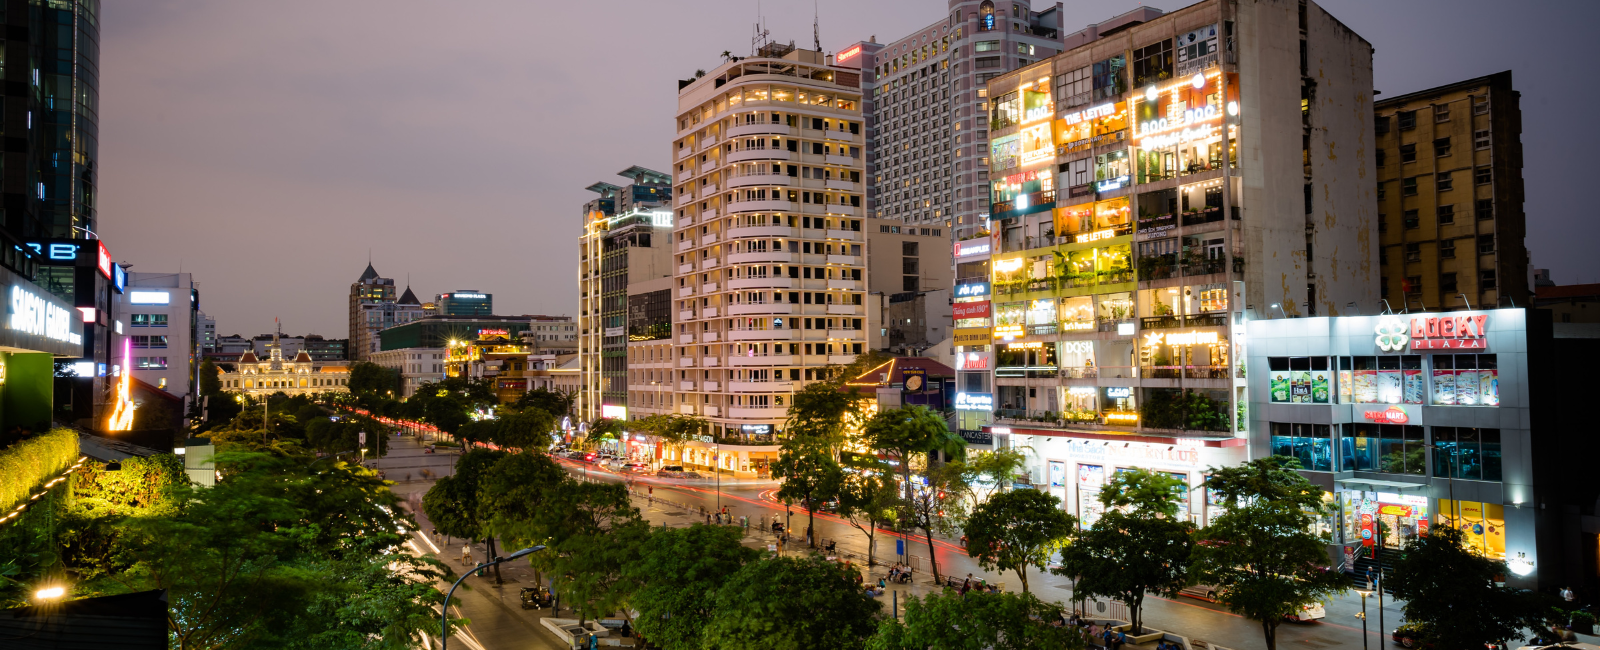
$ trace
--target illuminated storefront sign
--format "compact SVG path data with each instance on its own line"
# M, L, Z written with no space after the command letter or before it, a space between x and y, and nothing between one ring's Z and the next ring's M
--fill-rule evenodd
M1215 344L1220 340L1217 332L1202 332L1192 331L1187 333L1177 333L1165 334L1157 332L1146 333L1147 345L1159 345L1164 339L1167 345L1179 346Z
M463 299L485 299L488 297L484 294L478 293L458 293L451 294L444 294L444 297L448 298Z
M1063 355L1078 354L1088 355L1093 353L1093 341L1063 341L1059 343L1060 347L1060 351Z
M1027 165L1045 161L1053 158L1055 154L1051 126L1049 122L1026 128L1019 134L1021 138L1021 165Z
M170 295L166 292L138 291L133 291L130 296L129 303L139 305L167 305L170 301Z
M1366 411L1363 412L1363 418L1370 421L1387 424L1406 424L1410 419L1408 414L1401 406L1390 406L1384 410Z
M993 338L998 339L1008 339L1023 336L1023 324L1009 324L1007 325L997 325L993 330Z
M1022 257L1015 257L1002 260L998 260L994 262L994 270L999 273L1010 273L1021 269L1024 263Z
M112 269L113 264L111 256L103 243L97 240L98 249L97 252L97 267L106 279L112 279L113 274Z
M1006 345L1006 349L1010 350L1033 349L1043 349L1045 343L1038 341L1032 341L1030 342L1012 343Z
M988 296L990 292L990 285L986 282L979 282L977 283L962 284L956 286L955 294L957 298Z
M988 345L990 341L991 331L987 328L956 328L953 334L954 344L958 346L973 346Z
M75 344L82 344L82 335L74 330L75 320L69 311L17 285L12 285L10 295L10 310L6 328L29 334L43 336L48 339Z
M1130 178L1127 174L1116 177L1099 181L1095 185L1096 192L1107 192L1120 189L1127 184Z
M1076 235L1075 240L1076 243L1083 243L1113 238L1115 235L1115 229L1107 229Z
M602 417L617 419L626 419L626 407L621 405L602 405L601 410Z
M969 351L957 355L957 370L969 371L984 370L989 370L991 366L991 352L985 352Z
M1020 138L1016 135L1010 135L991 142L991 168L996 171L1017 167L1021 144Z
M836 58L836 64L845 62L858 56L861 52L861 45L856 45L839 52Z
M956 257L963 257L967 256L989 254L991 251L991 241L987 238L956 242L954 253Z
M1023 112L1022 124L1026 125L1041 120L1049 119L1053 112L1052 107L1051 96L1048 90L1048 77L1040 79L1035 89L1025 89L1021 92Z
M963 392L956 395L954 407L958 410L981 411L993 411L993 397L991 393L967 393Z
M1137 423L1139 419L1138 413L1134 412L1110 411L1102 414L1107 423L1124 423L1128 424Z
M1107 398L1120 399L1130 398L1132 395L1132 387L1108 387L1106 391Z
M505 329L479 329L477 334L481 337L498 336L509 336L509 331Z
M952 306L954 319L958 320L972 318L986 318L990 316L990 301L985 300L977 302L953 303Z
M1115 103L1108 103L1098 106L1092 107L1064 115L1061 120L1068 125L1074 125L1086 120L1090 120L1098 118L1110 117L1116 113Z
M1412 350L1485 350L1487 346L1485 328L1488 317L1487 313L1456 317L1449 316L1435 317L1412 317L1411 324L1410 340Z

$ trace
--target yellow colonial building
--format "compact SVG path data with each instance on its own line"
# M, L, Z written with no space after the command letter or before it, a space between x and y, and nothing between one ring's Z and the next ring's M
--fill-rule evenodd
M273 343L268 346L268 358L260 359L250 350L243 352L233 371L221 373L220 378L223 390L252 396L269 395L280 392L290 395L313 394L324 392L346 392L350 367L341 362L327 362L318 366L304 349L291 360L284 360L279 339L275 334Z

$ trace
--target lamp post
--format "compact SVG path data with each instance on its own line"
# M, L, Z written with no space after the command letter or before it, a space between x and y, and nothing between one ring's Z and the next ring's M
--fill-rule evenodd
M1358 616L1363 622L1363 650L1367 650L1368 646L1368 630L1366 610L1366 598L1373 593L1369 590L1357 590L1361 597L1362 607L1362 611Z
M453 584L441 609L441 649L447 648L448 638L448 605L454 591L465 578L483 569L545 549L545 545L537 545L532 547L519 550L508 556L495 558L488 562L480 564L473 569L465 573Z

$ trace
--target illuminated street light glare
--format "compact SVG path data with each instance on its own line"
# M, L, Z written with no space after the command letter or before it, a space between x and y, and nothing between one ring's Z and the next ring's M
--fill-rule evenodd
M64 587L58 586L53 586L40 589L35 593L35 598L42 600L49 600L62 597L65 593Z

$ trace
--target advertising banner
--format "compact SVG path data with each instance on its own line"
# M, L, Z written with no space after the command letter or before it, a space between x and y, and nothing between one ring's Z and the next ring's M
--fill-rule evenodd
M986 318L990 316L990 301L984 300L985 301L952 303L953 319L958 320L972 318Z
M1360 529L1361 543L1365 546L1374 546L1376 531L1374 517L1372 514L1364 513L1360 515Z
M954 330L953 336L955 345L960 346L967 346L988 345L990 342L990 330L987 328L961 328Z

